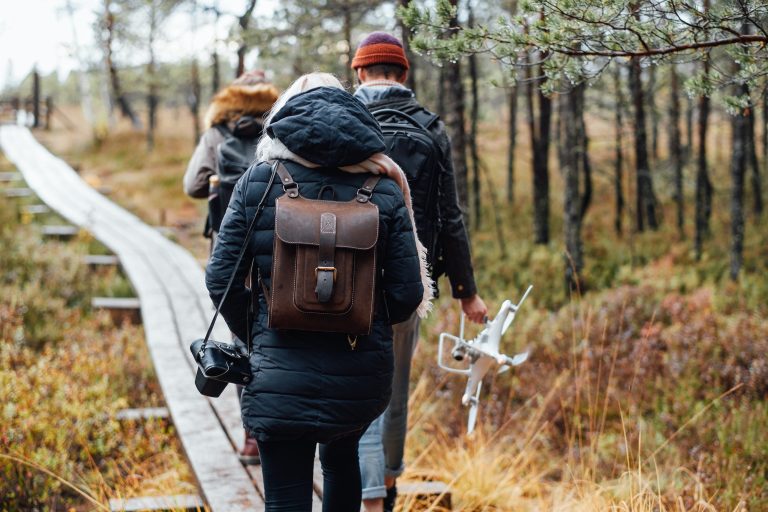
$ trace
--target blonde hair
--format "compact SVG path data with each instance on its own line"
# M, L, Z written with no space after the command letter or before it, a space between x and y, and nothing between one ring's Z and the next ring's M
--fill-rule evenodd
M264 131L257 145L256 152L256 156L259 161L266 160L271 151L274 140L267 135L267 129L271 123L274 117L285 105L290 99L297 95L315 88L324 87L330 87L344 90L344 88L340 81L333 75L329 73L317 72L313 72L300 77L291 84L279 97L274 104L265 118L264 125Z

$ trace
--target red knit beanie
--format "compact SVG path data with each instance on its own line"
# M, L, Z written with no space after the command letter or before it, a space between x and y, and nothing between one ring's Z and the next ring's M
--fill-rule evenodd
M401 42L395 37L384 32L373 32L364 39L358 47L354 58L350 66L354 69L367 67L380 64L388 64L402 66L405 70L409 69L409 63L407 59Z

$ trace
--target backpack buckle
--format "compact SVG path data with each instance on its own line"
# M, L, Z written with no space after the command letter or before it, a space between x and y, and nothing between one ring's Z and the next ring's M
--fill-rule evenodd
M371 188L361 187L363 188L358 189L357 194L357 202L364 203L369 201L372 195L373 191Z
M287 183L283 183L283 189L286 194L291 198L295 198L299 196L298 188L298 184L292 181Z
M333 280L335 283L337 275L337 271L336 267L319 266L315 268L315 277L317 277L318 272L323 271L328 272L332 272L333 274Z

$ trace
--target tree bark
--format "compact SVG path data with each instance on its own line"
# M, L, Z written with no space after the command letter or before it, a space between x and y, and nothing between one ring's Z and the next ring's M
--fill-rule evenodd
M694 113L694 104L691 95L685 94L686 108L685 120L686 130L686 142L684 146L684 157L687 162L692 157L694 144L693 141L694 137L693 133Z
M464 88L462 77L461 63L458 59L456 62L444 64L445 81L443 82L446 119L446 125L452 142L451 150L458 196L460 205L467 221L468 211L468 174L466 148L467 144L465 126ZM450 27L459 27L458 20L455 16L450 23ZM456 6L459 0L451 0L451 4Z
M32 81L32 99L33 103L32 107L33 113L33 128L39 128L41 125L40 113L41 93L40 74L35 66L32 73L33 80Z
M517 81L508 94L508 113L509 117L508 124L508 147L507 170L507 200L511 205L514 201L514 187L516 138L518 95L518 85Z
M470 78L470 92L471 96L470 113L470 124L469 145L472 163L472 167L473 225L476 230L479 229L481 222L481 202L479 156L477 143L478 135L479 111L479 100L477 58L475 54L468 55L468 63ZM474 15L471 3L469 3L469 13L468 24L470 28L474 26Z
M765 87L763 93L762 127L762 148L763 166L767 176L768 174L768 87Z
M147 150L151 152L154 148L155 139L156 115L158 101L155 48L154 48L157 26L157 9L156 0L151 0L150 5L150 21L148 45L149 55L149 60L146 68L148 84L147 95L148 119L148 125L146 137L147 143Z
M669 151L674 173L675 191L674 195L675 199L677 215L677 225L679 236L684 238L683 164L682 157L682 150L680 126L680 113L679 81L676 67L673 63L670 68L670 120Z
M730 278L735 281L738 277L743 261L743 252L745 225L744 218L744 184L749 154L749 122L748 118L751 114L749 107L746 107L733 116L731 121L732 129L732 141L731 170L732 185L731 194L731 230L732 240L731 245ZM736 86L735 95L740 96L749 96L749 86L745 83ZM741 28L741 34L749 34L749 26L745 21ZM741 65L735 64L735 75L741 69Z
M750 183L753 194L753 212L756 216L760 216L763 211L763 202L760 169L757 155L755 125L755 105L751 105L746 113L747 121L746 131L747 139L747 162L752 171L750 175L751 178Z
M349 87L354 86L354 70L350 67L353 57L354 59L354 50L352 44L352 14L351 7L346 1L342 8L343 10L343 17L342 15L344 37L347 47L346 64L345 69L346 81Z
M579 290L581 286L581 271L583 267L583 252L581 234L582 216L581 212L580 183L581 168L584 162L585 140L580 134L583 115L583 106L585 86L583 83L574 87L567 96L562 97L560 112L563 128L563 147L561 165L564 176L565 187L564 196L564 231L566 252L565 257L565 283L567 292Z
M237 61L238 63L236 69L235 78L236 78L243 74L245 70L245 56L248 50L248 46L246 40L246 33L254 10L256 5L256 0L249 0L246 10L238 19L238 24L240 28L240 36L241 40L237 52Z
M410 40L412 36L412 30L403 23L402 19L398 17L398 26L400 27L403 46L406 56L409 62L410 68L407 76L406 85L410 90L415 92L417 83L416 80L416 56L411 49ZM399 5L406 9L410 5L411 0L398 0Z
M629 84L634 110L635 151L636 165L636 229L640 232L644 231L647 223L650 229L656 230L659 226L656 212L657 202L654 194L648 158L644 95L640 62L639 58L634 57L630 59L629 72Z
M446 82L448 75L444 65L438 68L437 98L436 105L436 112L441 118L446 119L446 91L447 87Z
M578 132L578 142L580 153L580 168L584 178L584 183L583 190L581 194L579 212L581 222L584 219L591 203L593 186L592 181L592 172L591 161L589 155L589 139L584 116L585 90L581 90L577 96L578 102L578 108L576 112L576 117Z
M713 187L708 173L707 150L707 134L710 109L710 99L706 96L700 96L699 101L699 111L697 127L698 135L697 160L696 188L695 193L696 200L695 209L695 232L694 247L696 260L700 260L702 255L704 238L709 234L709 221L711 213L711 206ZM708 78L710 65L706 57L703 63L703 75Z
M658 118L659 118L655 100L656 88L656 67L651 65L648 69L648 90L646 95L650 119L651 131L651 161L655 163L658 161Z
M623 191L623 116L624 103L623 92L621 81L621 69L620 64L616 63L614 67L614 86L616 98L615 118L615 141L614 146L615 154L614 177L615 208L614 229L617 234L622 234L622 220L625 201Z
M121 114L130 120L134 129L139 130L142 128L142 123L138 116L134 112L126 95L122 88L117 68L114 62L112 44L114 39L115 29L115 17L111 10L111 0L104 0L104 29L105 35L103 43L105 64L109 74L112 93L114 100L120 108Z
M527 93L528 103L528 121L531 138L532 156L533 163L532 174L533 181L534 225L534 244L547 244L549 240L549 181L548 168L549 148L551 137L550 125L552 108L551 101L542 91L538 80L532 76L532 65L527 65L528 81ZM537 99L539 114L537 119L535 115L534 99ZM546 57L542 55L542 60Z
M744 226L744 180L746 171L748 138L747 131L748 120L744 112L740 112L732 117L732 147L731 170L732 185L731 198L731 230L732 240L731 244L730 279L737 280L743 260ZM744 94L747 86L739 86L740 94Z
M218 53L214 50L212 54L212 64L211 85L212 95L215 95L218 91L220 87L220 72L219 57Z
M507 98L508 102L508 147L507 170L507 187L506 194L508 203L512 204L514 200L515 185L514 181L515 171L515 156L516 144L517 122L519 87L517 77L514 77L514 84L509 91ZM510 0L508 8L510 16L514 16L517 12L517 0Z
M201 89L199 70L197 59L193 56L191 63L191 88L189 102L190 113L191 113L193 119L194 137L194 143L197 144L201 135L201 130L199 117L199 113Z

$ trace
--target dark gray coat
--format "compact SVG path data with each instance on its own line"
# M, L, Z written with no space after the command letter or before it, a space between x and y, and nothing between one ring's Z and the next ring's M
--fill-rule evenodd
M417 224L421 233L433 233L437 238L430 259L433 266L433 278L436 279L445 274L449 277L453 298L466 298L474 296L477 292L471 259L469 239L458 200L450 141L443 122L436 116L419 104L411 90L400 86L383 87L379 86L361 86L354 95L372 111L385 108L398 110L414 117L420 122L424 119L430 120L426 127L436 143L441 154L440 174L438 178L438 195L433 199L437 204L428 206L428 191L412 186L411 192ZM435 218L429 218L419 214L424 211L439 212Z
M267 306L262 294L257 292L257 313L250 325L253 344L251 362L254 378L244 391L242 406L244 426L259 440L309 439L324 442L362 430L386 408L390 397L393 366L391 324L407 319L420 303L423 293L413 230L401 191L392 180L381 179L370 200L379 207L378 282L378 302L371 335L359 337L353 350L345 333L335 334L272 330L267 327ZM294 134L316 121L313 112L323 116L323 129L312 131L311 140L304 146L300 136L286 137L290 150L312 161L307 148L323 148L319 160L329 163L335 153L341 165L362 159L358 153L376 151L378 125L369 125L369 115L358 101L341 91L323 88L296 97L288 102L274 122L277 128ZM271 169L266 162L251 167L237 184L206 273L206 284L215 303L220 300L257 205L265 190ZM222 311L231 330L242 339L247 339L249 290L243 285L251 261L269 287L274 235L274 203L283 192L278 179L269 192L267 205L248 244L247 252ZM324 198L332 191L336 200L351 200L367 176L342 172L330 167L311 169L289 162L287 166L304 197L317 198L323 188Z

